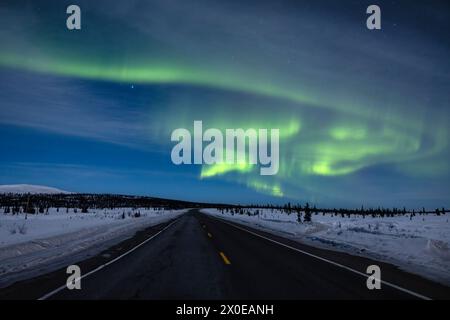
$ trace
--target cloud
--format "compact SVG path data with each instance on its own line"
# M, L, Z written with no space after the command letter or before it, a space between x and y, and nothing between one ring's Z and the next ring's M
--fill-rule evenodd
M152 136L148 134L146 121L148 116L148 112L134 108L127 108L106 90L95 91L90 84L72 79L33 74L25 72L14 72L10 70L2 70L0 74L0 80L3 84L0 98L3 102L0 111L0 123L34 128L51 132L88 138L111 143L141 148L150 143Z

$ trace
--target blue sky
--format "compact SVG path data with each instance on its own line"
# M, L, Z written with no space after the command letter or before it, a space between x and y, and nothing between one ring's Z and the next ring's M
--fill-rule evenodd
M449 129L450 47L448 5L443 1L432 1L422 4L405 1L378 1L382 11L382 31L368 31L365 26L367 1L146 1L76 1L82 11L82 31L68 31L65 24L67 1L20 1L2 1L0 8L0 43L0 184L26 183L47 185L77 192L137 194L206 202L257 203L311 202L321 206L374 206L441 207L450 205ZM230 128L280 128L280 172L275 176L261 177L258 170L245 171L231 170L207 178L201 173L209 169L204 166L175 166L170 159L172 130L182 127L191 128L194 120L202 120L205 127Z

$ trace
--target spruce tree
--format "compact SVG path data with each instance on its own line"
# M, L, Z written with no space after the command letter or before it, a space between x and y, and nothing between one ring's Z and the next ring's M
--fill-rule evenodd
M308 202L307 202L304 209L305 214L304 219L305 222L311 222L311 210Z

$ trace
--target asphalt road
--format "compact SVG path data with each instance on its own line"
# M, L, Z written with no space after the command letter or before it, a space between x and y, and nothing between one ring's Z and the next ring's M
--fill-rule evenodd
M450 288L435 283L399 270L391 265L342 253L310 247L270 234L208 216L193 210L174 221L145 230L126 242L111 248L97 257L79 263L83 276L80 290L69 290L64 287L66 277L65 270L59 270L50 274L18 283L0 291L0 299L21 298L37 299L43 297L50 299L358 299L393 299L450 298ZM380 290L367 290L365 273L367 266L376 263L381 269L383 282ZM143 241L147 242L136 248Z

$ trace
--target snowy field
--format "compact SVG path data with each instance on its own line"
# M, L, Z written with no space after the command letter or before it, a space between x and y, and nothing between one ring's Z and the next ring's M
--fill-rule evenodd
M301 242L311 245L345 252L391 263L398 266L402 269L428 278L450 286L450 214L438 216L434 214L422 215L415 215L411 221L409 216L381 217L346 217L317 214L312 214L312 223L297 223L297 214L293 213L289 215L280 211L268 209L259 210L259 215L251 216L219 211L215 209L204 209L203 212L277 234ZM257 209L251 209L250 213L255 214Z
M160 210L140 208L136 209L128 208L106 209L90 209L88 213L81 213L80 209L69 209L68 213L65 208L50 208L47 214L30 214L26 215L22 213L17 215L5 214L0 211L0 288L14 281L50 271L96 254L109 247L132 236L138 230L167 221L178 216L187 210Z
M9 193L16 194L70 194L71 192L66 191L51 187L38 185L22 184L16 184L12 185L0 185L0 194L11 194Z

